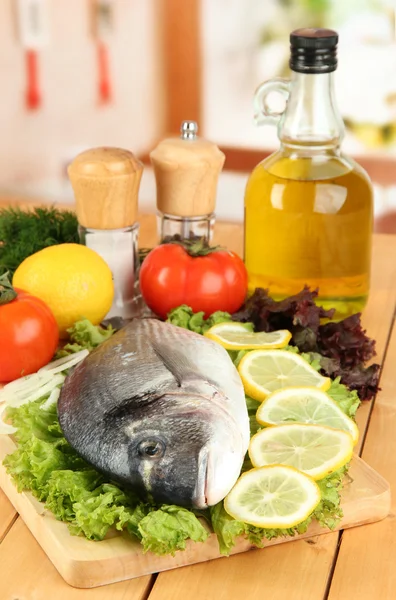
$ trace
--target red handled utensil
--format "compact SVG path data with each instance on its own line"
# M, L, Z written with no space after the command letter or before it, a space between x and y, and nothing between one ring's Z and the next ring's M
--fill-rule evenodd
M98 98L100 104L107 104L111 102L112 94L108 45L108 37L113 28L113 11L114 9L112 0L95 0L94 5L94 19L93 26L94 36L96 40L97 48L98 80Z
M17 11L18 29L21 41L25 51L26 84L25 95L25 103L28 110L34 110L40 107L42 100L42 94L40 89L39 72L39 50L48 43L48 16L46 0L17 0Z

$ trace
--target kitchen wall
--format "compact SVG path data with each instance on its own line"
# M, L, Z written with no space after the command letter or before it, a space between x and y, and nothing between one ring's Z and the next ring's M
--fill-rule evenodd
M25 55L15 25L15 10L18 0L0 0L0 193L31 197L50 202L73 202L73 194L66 173L66 164L82 149L100 145L127 147L137 154L149 151L163 133L165 125L164 105L165 101L159 10L162 0L113 0L114 26L108 38L113 96L111 105L99 106L97 94L97 61L96 46L91 34L90 10L91 0L43 0L48 8L49 43L39 51L39 79L44 104L36 111L27 111L25 104ZM287 63L289 30L306 22L305 0L293 0L293 11L288 10L285 0L200 0L203 69L202 92L203 115L200 124L200 133L216 143L236 147L272 149L278 144L275 128L253 126L253 92L259 82L279 74ZM348 0L348 4L328 0L329 7L344 7L341 17L334 16L325 26L335 26L341 31L340 65L336 87L343 116L351 120L344 144L345 151L354 155L396 156L396 38L390 25L394 12L379 11L374 17L370 10L378 0ZM225 220L242 220L244 191L247 173L223 172L218 185L217 216ZM146 165L142 178L139 199L141 211L155 211L155 182L152 170ZM396 176L395 185L388 188L376 187L375 211L377 217L396 210ZM310 0L309 5L325 6L325 0ZM195 77L196 73L190 69L185 77ZM177 20L178 14L176 10L170 18ZM318 15L310 15L317 25Z
M24 51L16 33L15 22L15 0L0 0L0 188L40 194L44 185L47 194L55 198L62 197L63 187L68 195L68 188L63 176L65 164L81 149L99 145L110 145L128 148L137 153L143 152L153 144L162 128L163 106L161 75L161 59L155 18L156 0L114 0L114 28L108 39L114 100L109 106L99 106L97 95L97 68L96 47L90 32L89 0L47 0L50 41L39 53L39 77L44 102L38 110L27 112L24 102L25 74Z
M338 67L334 75L337 104L346 123L346 134L343 145L344 151L354 155L396 155L396 2L392 0L274 0L201 0L204 61L204 110L206 134L224 145L241 147L274 149L279 145L275 127L255 127L253 120L253 96L258 85L273 77L290 77L289 62L289 32L298 27L309 26L334 28L339 32Z

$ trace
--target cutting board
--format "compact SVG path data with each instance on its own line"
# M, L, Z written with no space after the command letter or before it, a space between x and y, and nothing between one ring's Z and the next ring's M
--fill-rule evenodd
M19 493L2 465L3 458L15 449L15 445L11 438L3 435L0 439L0 485L11 502L58 571L68 584L80 588L91 588L166 570L220 558L226 559L219 554L217 539L213 533L205 543L187 543L186 550L177 552L175 556L159 557L150 553L144 554L139 543L133 540L126 534L115 532L105 540L96 542L80 537L70 535L66 524L56 520L30 493ZM354 456L342 493L342 505L344 517L337 529L344 529L381 520L390 513L390 489L388 483L359 457ZM327 533L328 529L323 529L316 523L312 523L306 533L292 538L278 538L265 543L268 546ZM247 540L240 539L231 554L245 552L254 548Z

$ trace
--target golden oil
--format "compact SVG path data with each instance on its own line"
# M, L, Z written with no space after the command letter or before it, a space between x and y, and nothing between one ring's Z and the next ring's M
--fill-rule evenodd
M249 293L257 287L269 288L273 297L280 298L296 293L306 284L313 288L319 288L318 302L325 307L335 307L339 318L362 310L366 303L369 291L371 248L372 208L372 187L366 174L359 166L344 158L335 156L318 156L291 158L279 152L270 156L255 168L248 181L245 197L245 261L249 276Z

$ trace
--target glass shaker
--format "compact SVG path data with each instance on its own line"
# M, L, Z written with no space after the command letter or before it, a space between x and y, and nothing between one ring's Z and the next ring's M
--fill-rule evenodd
M112 272L115 291L113 304L106 318L118 317L129 319L136 315L139 298L138 273L139 268L138 239L139 225L137 221L138 194L143 168L142 164L130 151L119 148L104 147L91 149L78 155L68 167L68 174L74 191L81 243L94 250L106 261Z
M184 240L203 240L210 243L215 219L215 208L218 177L224 163L225 156L215 144L201 138L197 135L198 127L194 121L183 121L181 125L181 134L179 138L175 137L162 140L150 155L156 179L157 193L158 225L160 243Z

